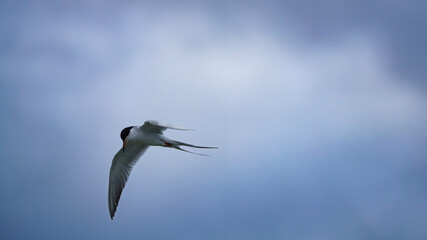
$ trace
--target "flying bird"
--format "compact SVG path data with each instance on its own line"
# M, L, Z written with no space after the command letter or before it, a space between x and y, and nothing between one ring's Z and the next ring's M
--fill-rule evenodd
M195 154L207 156L207 155L191 152L180 147L181 146L191 147L196 148L215 149L218 147L210 147L198 146L172 140L164 136L163 133L166 129L185 130L192 130L176 127L169 124L164 124L154 120L150 120L145 122L142 126L132 126L124 128L121 132L120 136L123 142L123 146L114 156L110 170L109 180L108 201L110 217L113 219L119 202L120 197L133 167L139 159L145 152L149 146L159 146L178 149L179 150Z

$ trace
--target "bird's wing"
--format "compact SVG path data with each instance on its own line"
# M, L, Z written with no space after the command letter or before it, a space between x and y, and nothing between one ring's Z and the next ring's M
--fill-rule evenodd
M156 133L160 134L167 129L182 130L193 130L191 129L187 129L175 126L169 124L161 123L155 120L149 120L145 122L140 128L141 131L148 132Z
M118 205L121 194L130 174L133 167L139 159L144 153L149 146L137 144L130 142L128 142L125 148L124 152L122 147L115 155L110 169L109 182L109 189L108 198L109 212L112 220Z

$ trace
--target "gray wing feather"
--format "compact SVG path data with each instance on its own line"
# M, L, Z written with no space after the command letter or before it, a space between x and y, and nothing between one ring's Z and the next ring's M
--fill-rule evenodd
M161 123L155 120L148 120L139 129L145 132L151 132L160 134L167 129L182 130L191 130L193 129L188 129L175 126L171 125L172 124Z
M126 146L124 153L122 147L116 154L112 162L111 169L110 167L109 185L108 202L110 216L112 220L117 208L122 191L125 186L130 174L133 167L142 155L143 155L149 146L139 145L129 142Z

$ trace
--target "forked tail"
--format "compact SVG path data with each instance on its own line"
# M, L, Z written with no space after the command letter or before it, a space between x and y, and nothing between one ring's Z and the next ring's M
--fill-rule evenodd
M173 140L173 143L171 147L172 147L179 150L190 153L203 156L209 156L209 155L197 153L186 150L181 148L180 146L192 147L193 148L210 149L218 149L218 147L212 147L198 146L181 142Z

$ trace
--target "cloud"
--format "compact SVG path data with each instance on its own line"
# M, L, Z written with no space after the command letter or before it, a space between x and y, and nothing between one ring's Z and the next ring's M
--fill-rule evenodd
M43 22L28 22L28 27L17 28L21 38L8 53L9 62L2 58L0 68L2 76L11 77L1 82L9 91L3 90L8 101L1 104L12 113L1 115L6 135L12 138L3 152L2 175L7 183L13 175L3 169L11 169L23 177L12 185L2 184L12 194L2 201L13 203L11 209L2 208L2 226L10 226L6 236L24 234L14 231L19 221L7 221L17 215L34 236L64 236L68 232L87 238L130 237L135 236L169 238L173 236L199 238L260 238L267 235L269 239L296 238L304 239L353 237L358 238L391 238L397 235L406 238L423 238L423 229L404 220L423 219L426 214L420 209L426 194L422 185L417 184L423 177L416 170L425 168L421 160L427 155L421 143L426 135L425 94L388 69L382 38L360 29L329 42L310 44L291 23L282 25L280 33L261 22L239 15L238 20L224 21L199 9L162 11L157 14L130 7L119 7L113 24L104 24L77 10L59 18L48 15ZM151 148L134 169L119 206L121 219L110 225L106 204L106 181L111 158L120 146L119 131L130 124L140 124L147 119L157 119L196 129L196 133L167 131L172 138L198 144L217 145L221 148L207 159L159 148ZM32 181L44 189L32 189ZM18 147L23 144L29 147L24 152ZM66 226L83 230L79 234ZM32 216L41 216L35 224ZM58 226L58 219L68 224ZM42 24L49 26L39 32Z

